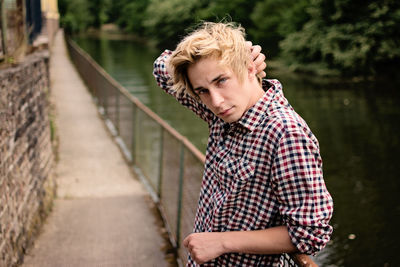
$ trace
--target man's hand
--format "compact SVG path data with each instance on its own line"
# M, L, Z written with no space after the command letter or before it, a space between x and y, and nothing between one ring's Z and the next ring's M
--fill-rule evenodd
M223 237L222 233L216 232L204 232L200 233L195 233L191 234L184 239L183 244L188 250L191 255L193 259L197 264L201 264L211 260L225 253L225 249L223 243L222 237Z
M256 67L258 77L262 78L266 77L265 69L267 65L266 66L265 60L266 58L264 54L262 53L261 52L261 46L257 45L255 45L253 46L251 41L246 41L246 45L249 47L253 61Z
M266 254L271 254L290 253L297 252L297 248L293 244L289 235L287 226L277 226L271 228L262 230L246 231L209 232L195 233L191 234L183 240L183 244L188 250L194 260L199 264L204 263L218 257L223 254L228 253Z

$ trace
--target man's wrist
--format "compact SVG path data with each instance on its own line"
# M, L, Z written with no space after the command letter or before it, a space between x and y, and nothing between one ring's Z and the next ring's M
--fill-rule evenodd
M223 251L223 253L231 253L238 252L236 245L237 245L237 242L235 242L235 236L240 232L236 232L232 231L233 232L221 232L221 239Z

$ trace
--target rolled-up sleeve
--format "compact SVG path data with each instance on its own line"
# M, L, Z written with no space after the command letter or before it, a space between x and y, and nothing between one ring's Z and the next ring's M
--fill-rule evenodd
M276 155L272 167L272 177L275 190L280 206L279 210L287 225L290 237L293 243L301 253L312 255L324 248L330 239L333 229L329 224L333 211L333 201L327 189L323 178L322 165L322 160L320 156L318 143L314 137L307 136L303 131L297 129L285 132L280 139Z
M169 50L165 50L155 61L153 65L153 74L159 87L168 93L174 95L175 93L176 92L172 91L171 76L168 72L166 63L173 52Z

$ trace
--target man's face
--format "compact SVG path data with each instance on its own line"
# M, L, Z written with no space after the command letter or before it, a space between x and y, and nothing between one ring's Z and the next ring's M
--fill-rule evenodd
M188 68L188 77L194 91L200 98L203 103L217 116L228 123L238 121L247 110L254 105L263 94L264 93L261 87L251 77L255 76L251 69L248 70L248 74L246 74L242 83L240 83L238 78L229 67L221 66L216 58L203 58Z

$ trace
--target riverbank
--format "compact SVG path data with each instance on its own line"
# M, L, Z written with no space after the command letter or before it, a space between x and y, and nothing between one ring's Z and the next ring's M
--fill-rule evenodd
M126 32L122 30L115 24L104 24L100 29L96 28L90 28L84 33L78 34L78 36L85 36L97 38L105 38L109 40L130 40L142 44L153 46L151 41L144 37L131 33Z

